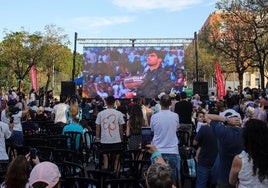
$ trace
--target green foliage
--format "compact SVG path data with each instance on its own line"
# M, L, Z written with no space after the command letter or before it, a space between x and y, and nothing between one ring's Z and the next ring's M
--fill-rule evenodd
M215 62L216 60L220 60L220 58L217 53L213 50L207 45L206 44L202 38L204 36L199 36L198 39L197 43L198 59L198 65L199 79L200 81L204 81L211 77L215 77ZM196 76L196 61L194 45L189 45L186 50L185 53L185 68L187 71L187 79L189 80L193 80Z
M21 87L22 81L24 90L30 90L31 88L29 73L30 68L34 65L37 70L37 75L39 87L47 86L46 89L53 89L51 83L51 77L55 77L56 74L61 76L56 78L54 83L60 84L61 82L70 78L72 73L72 53L68 46L70 42L65 34L62 34L63 30L53 25L47 25L43 34L40 32L36 32L32 34L25 31L24 30L16 32L5 32L5 36L0 44L0 82L1 86L9 87L13 85L16 86Z

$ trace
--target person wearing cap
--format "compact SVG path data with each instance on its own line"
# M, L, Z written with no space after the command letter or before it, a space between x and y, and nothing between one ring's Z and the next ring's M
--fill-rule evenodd
M164 92L169 94L172 87L172 82L169 75L168 74L162 66L162 63L165 55L163 51L154 49L155 48L152 48L148 50L147 65L150 68L145 72L144 81L137 89L137 95L140 96L144 96L147 98L153 98L160 93Z
M241 127L242 121L237 112L228 112L223 116L212 114L205 114L206 122L211 126L212 132L216 135L218 143L218 155L214 165L214 173L217 177L217 187L234 187L229 184L229 175L232 163L235 156L241 152L243 147L242 138L242 131L243 131Z
M53 188L58 188L60 187L59 182L61 176L60 173L59 169L57 165L51 162L49 162L45 161L47 162L42 162L36 165L32 170L30 174L29 181L30 186L32 186L32 188L38 188L42 187Z

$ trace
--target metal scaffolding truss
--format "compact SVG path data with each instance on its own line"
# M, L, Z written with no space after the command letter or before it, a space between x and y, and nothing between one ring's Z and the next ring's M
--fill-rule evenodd
M192 38L131 38L133 39L125 38L77 38L78 44L84 45L86 47L114 47L119 46L119 47L123 46L127 47L128 46L146 46L144 47L151 46L183 46L183 47L187 46L191 43L192 43L194 39Z

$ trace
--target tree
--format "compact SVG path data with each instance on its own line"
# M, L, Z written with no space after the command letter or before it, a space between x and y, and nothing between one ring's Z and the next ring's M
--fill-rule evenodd
M17 80L19 89L21 88L21 83L29 72L30 68L35 64L35 61L41 58L42 50L41 40L42 38L39 33L34 34L30 34L24 31L14 32L7 33L0 45L1 52L0 53L0 58L2 62L2 67L7 70L8 77L10 81L14 83L15 79Z
M58 87L54 88L55 85L51 85L52 78L55 78L52 83L59 83L63 80L70 80L72 72L72 52L68 47L69 43L68 36L64 34L62 29L58 28L54 25L49 25L45 27L45 33L37 32L31 34L23 30L18 32L5 32L6 35L0 45L0 66L1 70L0 79L1 85L9 86L14 85L18 80L19 88L23 80L26 88L30 89L31 85L30 85L28 73L32 65L35 65L38 74L40 85L45 84L46 91L49 89L60 90ZM77 75L81 72L81 68L78 66L82 64L80 59L75 73ZM77 56L77 58L81 58L81 56ZM56 72L58 76L54 76ZM48 79L42 79L46 77Z
M237 54L237 58L236 65L236 69L239 74L239 80L243 78L241 76L242 72L246 70L250 66L254 67L258 67L260 72L261 78L261 88L264 88L265 66L266 61L267 63L268 47L268 16L266 4L268 0L222 0L217 3L218 9L224 10L224 15L223 19L227 21L230 31L237 31L233 34L238 40L237 46L235 50ZM237 49L240 49L242 53L238 53ZM232 30L233 27L236 30ZM238 55L242 57L238 58Z
M201 36L199 36L198 39L197 43L198 59L198 67L199 77L201 81L206 80L212 77L215 77L215 61L221 59L219 56L215 51L211 51L203 40ZM187 72L187 80L189 81L194 80L195 77L196 79L196 68L195 51L194 46L195 45L191 44L186 48L185 53L185 68Z
M59 72L63 70L67 72L66 69L68 70L71 64L72 56L71 57L71 52L67 47L68 43L69 45L69 39L68 41L67 35L62 34L63 30L61 28L57 27L54 25L49 25L45 26L45 33L43 38L45 47L42 61L43 59L43 67L46 72L47 80L45 88L45 92L48 91L51 81L52 83L52 78L55 79L55 71ZM55 85L54 84L54 79L52 84L51 89L54 89Z
M253 67L255 66L254 65L259 68L259 70L261 77L261 88L264 89L265 87L264 83L265 71L265 66L267 62L268 50L268 18L267 7L265 7L265 2L267 3L267 0L266 1L246 1L246 3L241 5L247 11L249 16L238 15L245 24L249 25L250 30L252 37L250 41L254 47L253 49L254 49L255 54L252 59L253 63ZM266 65L266 71L268 67ZM267 74L266 77L268 77Z
M203 38L206 42L209 48L216 50L225 60L223 67L229 67L234 65L235 70L238 74L239 84L243 87L243 75L246 70L250 66L249 61L253 56L252 47L248 41L251 36L247 31L247 27L239 22L234 14L228 11L218 11L213 15L210 25L205 29L204 33ZM236 7L231 7L234 9Z

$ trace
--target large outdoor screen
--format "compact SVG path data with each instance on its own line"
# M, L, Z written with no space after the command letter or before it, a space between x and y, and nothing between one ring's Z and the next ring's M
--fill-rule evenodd
M154 98L164 91L167 94L171 92L178 93L182 92L184 89L185 80L184 67L184 48L180 46L175 47L170 47L84 47L83 52L83 97L92 98L96 97L98 95L105 98L106 97L112 95L116 98L130 98L142 96L149 98Z

